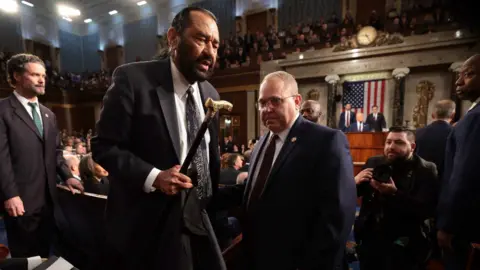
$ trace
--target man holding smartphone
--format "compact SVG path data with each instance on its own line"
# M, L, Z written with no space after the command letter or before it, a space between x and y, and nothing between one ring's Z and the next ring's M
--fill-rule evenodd
M402 127L392 127L385 142L384 155L371 157L367 161L363 170L355 177L358 197L362 197L362 203L360 213L355 223L355 236L361 269L377 270L384 269L397 270L423 269L428 258L431 248L431 226L425 225L430 223L433 219L439 192L439 183L435 164L427 161L414 154L415 146L415 136L413 132Z

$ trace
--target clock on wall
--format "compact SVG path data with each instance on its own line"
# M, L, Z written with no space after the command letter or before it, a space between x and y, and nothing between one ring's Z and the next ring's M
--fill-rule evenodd
M373 43L377 37L378 34L376 29L374 27L370 26L366 26L360 29L360 30L357 34L357 43L362 46L367 46Z

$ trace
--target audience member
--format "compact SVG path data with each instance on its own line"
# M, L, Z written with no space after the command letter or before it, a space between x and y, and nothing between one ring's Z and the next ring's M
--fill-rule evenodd
M103 195L108 195L109 187L108 172L101 166L97 163L93 161L91 154L88 154L83 157L80 162L79 169L80 173L80 177L84 184L85 192L93 193Z

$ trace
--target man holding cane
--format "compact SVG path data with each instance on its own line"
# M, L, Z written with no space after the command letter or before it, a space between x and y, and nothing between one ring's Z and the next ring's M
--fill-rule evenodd
M107 234L105 264L101 269L156 269L169 270L226 269L205 208L217 189L219 170L218 135L218 119L214 118L191 158L194 181L180 170L199 130L201 121L205 118L204 103L208 98L219 100L218 94L211 84L206 81L213 73L219 42L218 29L215 16L208 11L200 8L189 7L182 10L176 15L168 32L169 57L163 60L128 64L117 68L113 76L113 83L105 95L104 106L97 126L98 136L92 139L92 149L94 160L110 172L111 184L106 213Z

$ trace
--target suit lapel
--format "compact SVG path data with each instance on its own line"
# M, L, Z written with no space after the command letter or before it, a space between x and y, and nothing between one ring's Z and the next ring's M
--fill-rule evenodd
M268 138L270 133L267 133L267 134L261 137L257 144L260 147L256 147L253 152L252 155L250 163L251 165L249 169L248 176L247 187L245 188L244 195L244 202L248 202L248 195L250 192L252 184L252 178L254 177L254 173L257 167L258 159L259 156L262 152L266 142L266 138Z
M274 163L264 188L264 193L272 183L272 179L279 171L282 167L284 162L288 159L290 152L296 147L300 134L299 129L300 131L300 126L303 122L303 119L300 115L292 127L284 143L282 148L279 153Z
M11 105L14 109L14 113L35 133L38 137L38 138L42 140L43 138L40 134L32 119L26 110L14 94L13 93L10 97L10 101Z
M49 129L50 117L52 117L47 111L45 107L44 106L40 104L40 111L42 119L43 127L43 133L44 131L43 137L45 142L47 141L49 134Z
M159 99L161 109L163 113L165 122L178 160L180 160L180 139L177 118L176 106L174 94L173 81L170 67L170 63L167 59L167 61L160 61L161 64L165 65L161 70L164 76L159 76L160 84L156 89L157 94Z

